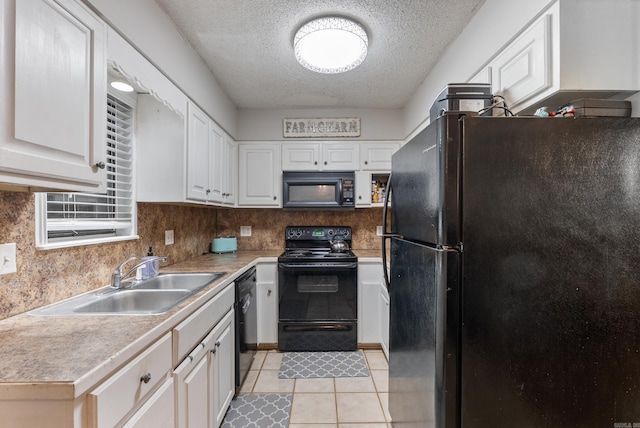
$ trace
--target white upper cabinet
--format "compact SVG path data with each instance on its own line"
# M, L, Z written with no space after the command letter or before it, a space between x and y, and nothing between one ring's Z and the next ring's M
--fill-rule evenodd
M236 166L238 161L237 156L237 147L235 141L230 136L226 135L223 144L222 156L220 156L221 164L220 168L222 172L222 202L226 205L235 205L236 199L236 174L237 168Z
M320 170L320 158L321 154L320 147L321 143L312 142L307 143L282 143L282 168L284 171L305 170Z
M589 97L594 98L625 97L640 90L640 80L637 74L637 66L640 62L640 52L637 48L640 38L636 28L640 13L635 0L624 0L609 2L564 0L554 2L498 52L478 71L467 81L474 82L491 83L493 93L504 97L509 107L514 113L531 114L540 106L546 106L552 111L575 99ZM495 109L494 115L502 114Z
M322 143L322 169L329 170L340 170L353 171L358 170L360 166L359 161L359 143L332 142Z
M209 118L199 109L189 102L187 122L188 126L187 141L187 199L193 199L203 201L207 201L211 194L211 158L213 154L213 150L211 142L209 124Z
M364 170L383 171L391 171L391 157L395 151L397 151L400 147L400 143L395 142L391 143L360 143L361 157L360 155L361 162L360 169Z
M0 15L4 40L0 50L0 152L0 182L42 189L77 191L104 191L106 187L106 175L104 167L106 160L106 55L107 51L106 26L87 9L78 2L71 0L7 0L2 3Z
M313 171L322 170L339 170L354 171L359 169L359 143L337 142L297 142L295 143L282 143L282 170L286 171L301 170L309 170Z
M280 144L276 143L239 143L238 148L239 167L238 172L238 206L275 207L282 207L282 190Z

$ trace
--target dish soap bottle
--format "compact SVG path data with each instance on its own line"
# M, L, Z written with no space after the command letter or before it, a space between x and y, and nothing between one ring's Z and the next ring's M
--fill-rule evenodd
M152 278L158 275L159 269L159 261L157 258L154 260L149 262L142 266L142 279L147 279ZM141 263L148 260L152 260L154 258L152 246L149 246L148 253L146 257L141 257Z

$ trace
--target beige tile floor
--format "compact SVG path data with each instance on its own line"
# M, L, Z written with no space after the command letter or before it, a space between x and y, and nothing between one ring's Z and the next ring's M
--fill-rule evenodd
M278 375L283 353L275 351L258 351L250 370L242 386L240 393L289 393L293 394L289 428L391 428L391 423L387 408L388 394L388 363L382 350L363 350L370 372L370 377L303 379L279 379Z

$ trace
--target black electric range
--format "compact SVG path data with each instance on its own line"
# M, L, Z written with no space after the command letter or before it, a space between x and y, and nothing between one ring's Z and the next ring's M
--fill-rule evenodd
M337 351L357 349L357 256L350 250L352 241L351 228L344 226L333 227L321 226L288 226L285 231L285 252L278 257L279 293L279 313L278 346L281 351ZM332 243L340 242L341 251L332 251Z

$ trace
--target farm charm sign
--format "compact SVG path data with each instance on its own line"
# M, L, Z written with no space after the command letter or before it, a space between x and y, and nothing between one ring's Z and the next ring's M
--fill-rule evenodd
M311 138L316 137L320 138L335 137L359 137L361 133L360 122L360 118L302 118L298 119L283 119L283 134L285 138Z

